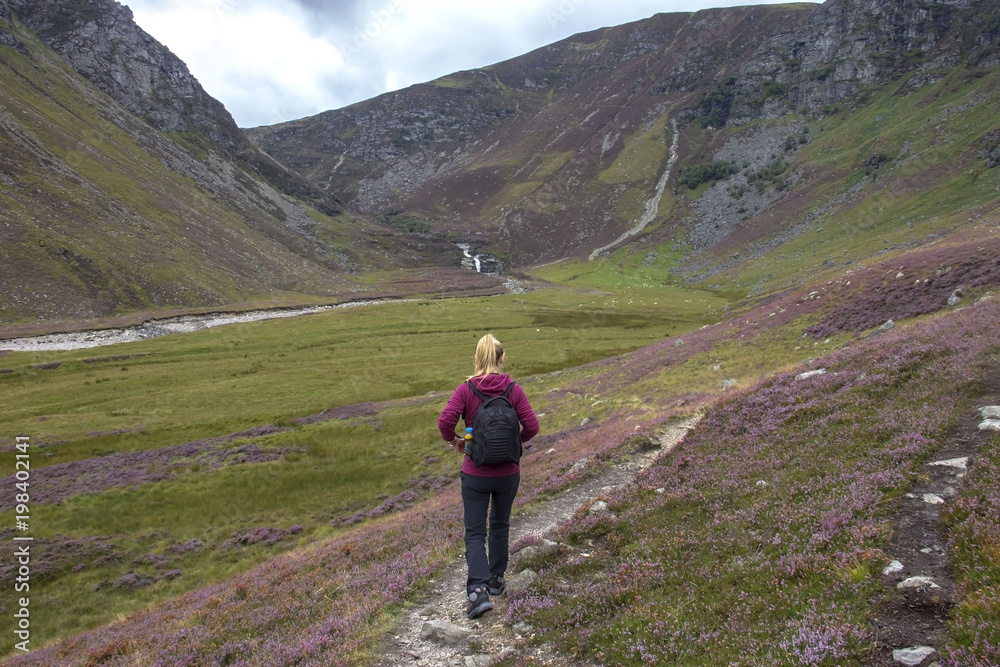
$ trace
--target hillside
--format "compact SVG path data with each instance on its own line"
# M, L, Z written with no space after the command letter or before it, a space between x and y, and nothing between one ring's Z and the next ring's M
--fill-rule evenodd
M0 2L0 80L3 108L0 118L0 234L3 238L0 268L0 321L7 323L42 323L153 311L215 308L257 302L277 304L342 299L353 294L376 293L352 278L360 271L457 264L460 252L429 239L415 239L351 211L254 147L220 104L205 93L179 60L132 23L130 11L113 1L53 3L11 2ZM434 291L450 281L431 279L423 289Z
M430 222L433 231L496 255L516 268L568 258L597 259L629 242L633 266L648 256L660 264L662 277L766 292L795 284L794 271L813 272L836 260L846 225L862 256L871 256L889 245L917 242L938 230L927 218L943 218L995 200L998 129L995 117L1000 6L992 1L934 3L869 0L831 0L825 4L742 7L671 14L579 35L491 67L458 73L316 116L249 131L263 149L359 209L377 213L400 209ZM925 192L935 208L909 216L886 205L886 196ZM785 261L761 275L754 260L778 248L781 254L807 252L817 258L794 268ZM943 193L957 188L972 189L961 203ZM906 235L899 231L916 217L925 223Z
M1000 115L1000 1L847 0L672 14L580 35L518 58L274 127L242 131L167 50L139 30L114 0L0 0L0 337L183 311L408 295L286 319L237 324L84 350L0 352L1 506L21 519L0 529L3 540L30 537L30 564L0 561L0 610L16 632L0 633L0 661L13 666L368 665L899 665L898 650L922 654L924 667L1000 665ZM512 545L511 586L485 618L464 620L459 460L434 427L453 388L468 376L474 343L488 330L504 341L509 371L527 393L543 429L525 455L513 523L539 528ZM495 255L523 289L460 268L458 242ZM549 510L575 494L584 499L549 522ZM28 602L10 592L29 582Z
M748 664L891 665L891 652L917 644L934 647L950 665L995 664L1000 616L995 589L1000 566L995 557L1000 518L995 471L1000 439L975 416L998 401L1000 218L925 249L856 268L836 281L809 284L709 325L581 365L552 360L569 336L574 348L609 340L614 330L646 309L606 295L591 307L594 325L561 330L580 311L560 305L553 291L452 303L397 304L347 322L329 316L291 328L285 323L128 347L131 359L86 357L87 352L12 355L0 382L12 421L33 432L33 586L40 584L32 610L36 645L10 665L165 664L212 663L342 665L379 664L394 646L414 658L393 627L398 615L418 604L461 553L462 522L456 464L433 433L434 421L467 361L446 353L459 341L470 347L467 312L478 307L523 361L517 374L542 422L543 432L525 457L517 512L529 512L644 448L676 420L703 414L699 426L632 484L603 494L545 534L557 547L530 551L539 538L520 541L510 578L526 573L487 619L465 624L479 639L443 645L448 655L482 664L714 664L719 654ZM929 488L926 462L966 456L970 473ZM173 410L209 419L198 431L232 424L230 435L172 445L194 426L169 416ZM944 592L896 589L906 578L931 574ZM402 387L396 367L381 371L367 363L373 351L409 369ZM924 506L942 514L920 525L940 532L923 534L906 522ZM135 403L134 386L155 387L154 401ZM905 562L899 575L883 573L895 558ZM429 620L452 611L420 607ZM924 492L943 498L937 506L919 500ZM353 366L330 373L347 353ZM453 590L450 604L462 608L461 590ZM198 392L222 393L214 404ZM255 390L267 382L272 400ZM913 553L898 544L909 534ZM893 318L896 327L870 327Z

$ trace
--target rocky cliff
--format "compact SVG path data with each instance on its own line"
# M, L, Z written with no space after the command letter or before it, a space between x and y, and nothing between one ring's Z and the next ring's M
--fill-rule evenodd
M322 193L309 182L257 150L240 129L222 103L209 95L180 59L136 24L130 9L113 0L2 0L0 14L9 20L13 15L73 67L125 108L162 132L188 133L205 148L223 151L231 158L270 181L279 189L309 200L327 212L335 214L342 206L334 193ZM0 43L17 44L20 40L8 30L0 28Z

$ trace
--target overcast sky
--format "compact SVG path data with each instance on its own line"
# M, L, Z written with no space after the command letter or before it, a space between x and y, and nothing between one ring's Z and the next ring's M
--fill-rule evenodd
M267 125L312 115L455 72L494 64L577 33L646 18L660 12L686 12L706 8L770 2L765 0L424 0L118 0L130 7L138 24L182 59L209 94L222 101L241 127Z

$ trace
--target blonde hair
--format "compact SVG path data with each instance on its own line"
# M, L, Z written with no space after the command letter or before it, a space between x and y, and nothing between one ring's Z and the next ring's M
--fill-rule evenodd
M500 374L504 371L502 363L504 352L502 344L491 334L486 334L478 341L475 352L474 359L474 375L469 378L475 377L484 376L491 374Z

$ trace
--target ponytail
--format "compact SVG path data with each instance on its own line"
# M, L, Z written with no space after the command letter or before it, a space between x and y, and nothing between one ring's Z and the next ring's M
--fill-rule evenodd
M474 374L472 377L485 376L491 374L500 374L504 372L502 363L504 352L502 344L491 334L486 334L479 341L476 347L474 358Z

